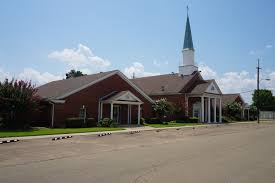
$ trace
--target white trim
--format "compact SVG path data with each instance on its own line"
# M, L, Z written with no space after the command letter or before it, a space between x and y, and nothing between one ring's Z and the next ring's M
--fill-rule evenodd
M118 104L127 104L136 105L140 105L144 103L142 102L138 102L124 101L102 101L102 103L109 104L109 103Z
M67 101L63 100L49 100L52 102L58 104L63 104Z
M215 80L212 80L211 85L213 83L218 91L220 95L221 93L222 95L222 93L218 85Z
M125 93L119 96L116 96L116 95L110 98L111 99L103 100L104 103L117 102L123 102L138 103L143 103L140 99L131 92L130 91L126 91ZM131 97L135 100L123 100L122 98L127 95L131 95L129 96ZM116 94L118 95L121 93Z

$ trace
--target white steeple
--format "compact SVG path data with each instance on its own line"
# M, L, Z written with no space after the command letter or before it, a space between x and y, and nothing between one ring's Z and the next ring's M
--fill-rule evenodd
M188 10L188 6L187 9L187 19L186 26L184 43L182 52L183 56L183 61L182 65L179 66L179 75L190 75L196 71L198 71L198 67L196 65L195 67L194 54L194 50L192 38L191 28L189 20Z

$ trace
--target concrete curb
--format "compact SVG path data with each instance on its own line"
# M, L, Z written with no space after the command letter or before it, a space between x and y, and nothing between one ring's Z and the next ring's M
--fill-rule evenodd
M160 131L172 129L178 130L187 129L193 129L212 128L224 126L239 125L249 124L253 124L257 125L257 123L255 122L235 122L233 123L215 123L202 125L184 126L173 127L157 128L147 128L136 130L138 129L130 129L114 131L111 131L112 134L128 134L135 131L141 131L139 132L146 131L155 131L160 130ZM18 140L25 140L38 139L51 138L60 137L68 135L73 136L82 136L93 135L98 136L99 134L110 133L110 131L104 131L102 132L90 132L82 133L62 134L49 135L35 136L16 137L17 139ZM4 141L13 139L15 137L9 137L5 138L0 138L0 140Z

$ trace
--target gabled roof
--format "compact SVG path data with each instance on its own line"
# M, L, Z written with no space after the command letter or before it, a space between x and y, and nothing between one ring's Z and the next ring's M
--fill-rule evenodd
M112 70L114 71L102 72L95 74L82 76L74 78L65 79L51 82L41 86L37 88L38 90L37 94L41 97L45 99L54 100L59 100L78 92L94 84L110 77L116 74L118 75L137 91L142 95L149 101L154 104L154 102L148 95L132 82L122 73L118 70Z
M139 87L148 95L158 95L177 94L182 93L182 91L188 84L198 73L193 74L191 75L179 76L179 75L175 73L173 74L169 74L153 76L147 77L137 78L130 80L132 81Z
M205 92L209 86L210 86L211 82L210 80L206 80L196 85L190 93L193 94L201 94Z
M230 103L231 103L235 102L238 97L240 97L240 98L244 105L245 103L245 102L241 96L240 93L234 93L232 94L223 94L222 97L222 105L225 106Z
M122 102L126 101L131 102L136 102L143 103L140 99L131 92L129 91L121 91L109 96L109 97L104 98L102 101L105 102L110 102L115 101L120 102L118 101Z
M96 73L98 74L87 75L79 77L72 78L54 81L51 82L41 86L37 88L38 90L38 95L43 98L53 99L57 99L61 98L66 94L68 94L92 83L98 80L110 76L108 75L113 75L113 74L118 71L114 70L115 71L104 72Z

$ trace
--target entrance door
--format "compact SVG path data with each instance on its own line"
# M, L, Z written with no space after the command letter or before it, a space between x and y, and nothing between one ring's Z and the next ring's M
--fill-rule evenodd
M113 108L113 120L119 124L120 122L120 113L121 109L119 105L114 105Z
M197 103L193 104L193 117L197 117L199 120L201 117L201 104L200 103Z

